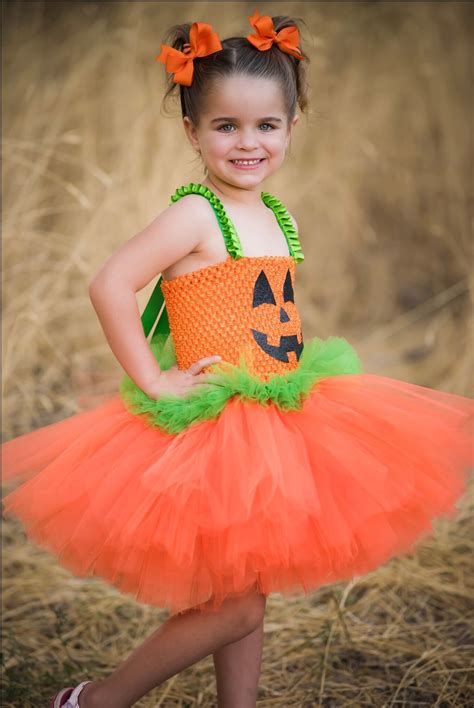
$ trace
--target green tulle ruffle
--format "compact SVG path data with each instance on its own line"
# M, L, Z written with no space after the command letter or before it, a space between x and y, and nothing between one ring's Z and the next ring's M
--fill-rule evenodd
M145 415L149 423L171 434L179 433L191 424L217 417L231 398L237 396L243 400L255 401L263 405L274 404L284 411L300 409L315 382L321 378L335 375L360 373L362 368L359 356L347 340L341 337L331 336L324 340L317 337L305 341L298 368L284 374L272 374L266 382L250 373L243 356L238 366L224 361L214 364L210 369L212 381L195 387L184 397L168 394L161 396L156 400L149 397L125 374L120 385L120 394L128 411L136 415ZM171 334L158 335L150 344L153 353L163 372L177 363Z

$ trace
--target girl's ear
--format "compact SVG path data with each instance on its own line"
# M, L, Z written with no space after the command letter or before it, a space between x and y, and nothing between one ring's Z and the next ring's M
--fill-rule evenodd
M286 148L290 144L292 132L294 127L298 121L300 117L296 114L288 126L288 129L286 141Z
M186 135L193 148L200 154L200 149L199 142L196 129L194 125L188 116L183 116L183 124Z

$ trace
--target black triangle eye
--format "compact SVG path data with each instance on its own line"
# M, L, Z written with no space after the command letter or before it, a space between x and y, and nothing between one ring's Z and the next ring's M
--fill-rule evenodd
M270 284L264 271L262 270L256 280L253 293L253 301L252 305L254 308L262 304L266 303L275 305L276 303Z
M290 301L294 302L294 293L292 284L290 271L288 269L285 279L283 289L283 299L286 303L286 301Z

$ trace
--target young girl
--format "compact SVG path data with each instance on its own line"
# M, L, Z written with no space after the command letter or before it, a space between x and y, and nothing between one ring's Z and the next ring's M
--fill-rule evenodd
M171 91L179 89L185 134L205 165L206 176L201 183L181 186L172 194L170 207L110 257L90 284L90 296L111 348L126 373L118 394L91 410L10 440L3 445L4 478L28 478L4 499L5 512L22 520L31 539L54 552L61 563L80 576L96 574L140 601L169 609L173 615L108 677L60 690L52 706L126 708L174 674L213 653L219 706L246 708L255 706L260 668L266 596L271 592L308 593L320 586L374 569L397 553L409 550L430 529L433 516L451 513L463 490L465 473L473 461L471 430L474 400L362 371L356 352L343 337L303 339L294 293L296 264L304 261L294 218L277 198L262 190L265 180L282 166L299 109L305 109L304 55L295 22L291 18L260 16L257 10L250 19L250 35L222 40L206 22L174 27L158 58L169 73ZM135 294L158 274L162 274L140 321Z

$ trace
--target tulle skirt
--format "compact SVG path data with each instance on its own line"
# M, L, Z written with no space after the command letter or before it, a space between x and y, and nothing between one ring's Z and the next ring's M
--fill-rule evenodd
M473 441L474 400L371 373L328 375L315 382L299 410L283 410L274 404L232 397L217 417L196 422L177 434L158 428L141 415L131 414L118 394L93 409L3 443L3 480L24 476L21 484L4 497L4 513L21 519L30 538L55 554L61 563L79 576L97 575L138 600L177 612L192 607L215 610L226 597L243 593L255 584L261 592L308 593L322 585L371 571L397 553L410 550L414 543L430 531L433 517L452 514L463 491L468 470L474 464Z

